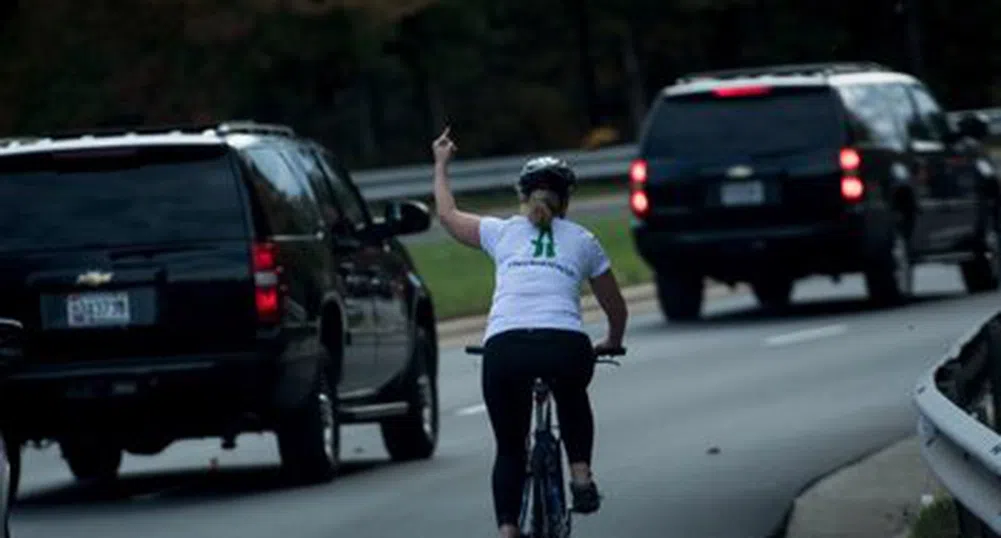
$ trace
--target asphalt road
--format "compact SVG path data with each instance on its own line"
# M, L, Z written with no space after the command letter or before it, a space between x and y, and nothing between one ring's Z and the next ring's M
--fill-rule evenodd
M963 294L955 269L931 267L918 272L919 300L903 308L876 311L866 307L858 278L834 286L823 280L802 283L797 290L798 305L790 316L767 316L758 312L749 296L728 297L711 302L707 322L691 326L667 326L655 312L634 313L626 340L630 353L621 369L601 367L591 388L598 422L596 477L606 497L600 514L575 520L575 536L765 538L779 525L796 493L821 475L914 431L915 415L908 395L918 376L968 328L999 305L1000 293L973 297ZM275 480L278 456L271 436L244 436L235 452L223 452L216 442L181 442L156 458L127 457L123 482L111 492L73 486L54 448L26 453L25 483L12 525L16 538L99 537L381 538L391 536L461 538L494 536L488 489L493 442L479 398L478 361L450 348L442 356L443 431L439 454L431 461L402 465L389 464L373 427L357 426L344 431L347 473L328 485L288 489ZM209 471L212 457L219 457L220 470Z

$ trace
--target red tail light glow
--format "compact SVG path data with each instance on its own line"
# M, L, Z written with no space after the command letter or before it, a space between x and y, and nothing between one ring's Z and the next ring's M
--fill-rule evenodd
M277 287L270 287L264 288L258 287L255 291L255 302L259 320L263 322L277 322L280 318L280 304L279 295Z
M277 247L272 243L257 243L253 245L253 267L255 271L274 271L277 266Z
M648 170L646 161L640 159L632 162L630 167L629 174L631 182L635 185L641 185L646 183L647 179Z
M860 178L853 176L844 176L841 181L841 194L844 200L851 202L856 202L862 199L865 193L865 184Z
M713 90L714 95L721 98L736 97L744 97L761 96L769 94L771 92L771 88L767 86L741 86L737 87L724 87Z
M261 323L277 323L281 318L281 296L282 288L280 280L281 268L278 263L278 252L277 245L270 243L255 243L252 248L252 269L254 273L255 295L255 302L258 318Z
M649 200L646 193L640 190L632 193L630 197L630 206L635 215L642 217L646 216L649 210Z
M858 170L861 164L861 158L859 154L856 150L849 148L845 148L840 153L839 159L842 170L847 171L845 172Z

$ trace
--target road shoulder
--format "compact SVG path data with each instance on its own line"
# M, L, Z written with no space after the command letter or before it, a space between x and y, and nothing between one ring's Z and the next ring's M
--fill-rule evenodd
M855 463L842 468L813 484L795 500L784 538L859 538L882 537L905 538L921 509L921 497L926 494L939 495L945 491L921 458L919 439L913 436L897 442Z

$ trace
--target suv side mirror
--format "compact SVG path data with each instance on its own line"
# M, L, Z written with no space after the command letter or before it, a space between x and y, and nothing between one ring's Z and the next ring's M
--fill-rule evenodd
M958 133L964 137L970 137L979 140L985 139L989 134L989 123L981 114L973 113L966 113L959 118L956 125Z
M386 204L385 208L384 225L388 228L388 232L393 235L406 235L418 233L425 231L430 227L431 221L429 209L425 204L416 201L407 200L403 201L393 201Z

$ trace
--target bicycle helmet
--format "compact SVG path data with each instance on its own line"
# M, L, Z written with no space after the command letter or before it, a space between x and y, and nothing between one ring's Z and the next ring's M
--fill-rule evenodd
M544 188L552 190L565 200L576 187L577 178L575 173L566 161L550 156L544 156L528 160L520 172L516 187L517 192L524 197L528 197L533 190Z

